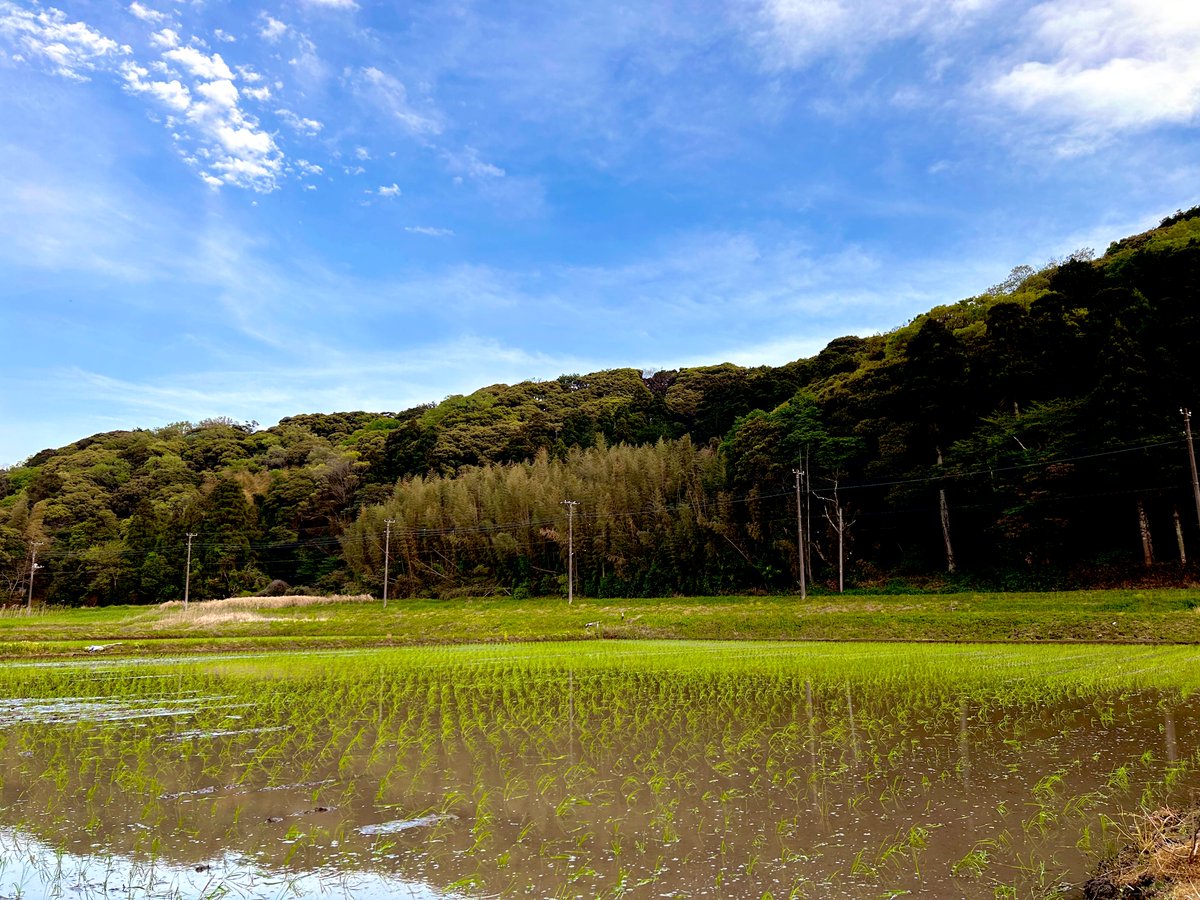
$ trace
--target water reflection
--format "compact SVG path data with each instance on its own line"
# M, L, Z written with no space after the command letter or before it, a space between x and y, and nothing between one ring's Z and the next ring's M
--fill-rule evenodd
M221 897L254 899L287 897L358 898L396 898L400 900L444 900L455 895L424 885L370 871L332 871L280 872L261 867L256 861L228 853L191 866L152 857L133 858L106 852L71 852L50 846L28 834L12 829L0 829L0 896L33 900L61 900L64 896L84 900L110 900L114 897L173 898L180 900Z
M181 662L164 665L0 669L0 896L112 896L111 885L140 896L282 896L413 897L474 896L875 897L898 891L917 896L1038 896L1080 879L1115 834L1121 811L1186 798L1195 783L1200 716L1188 693L1099 671L1105 657L1087 658L1076 680L1062 661L1032 664L1004 648L738 647L662 653L650 644L610 649L553 648L371 654ZM1171 667L1196 670L1195 660L1172 657Z

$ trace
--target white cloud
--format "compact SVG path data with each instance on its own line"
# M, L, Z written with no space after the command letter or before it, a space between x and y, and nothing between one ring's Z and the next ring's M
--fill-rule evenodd
M477 179L503 178L506 174L506 170L480 159L478 152L475 148L469 146L458 152L444 152L451 173Z
M323 168L304 159L297 159L295 164L297 169L303 174L308 175L319 175L323 173Z
M209 114L214 110L229 111L237 108L239 93L235 85L229 79L209 82L202 82L196 86L195 91L202 99L193 110L193 118L199 118Z
M218 28L213 30L213 36L219 41L227 43L236 43L237 38L231 34L227 33L222 29Z
M149 73L147 69L127 62L122 68L126 90L136 94L147 94L172 110L179 112L187 110L191 103L191 97L188 89L177 80L165 81L146 80Z
M437 116L418 112L410 103L405 85L394 77L375 67L366 67L353 73L351 82L355 90L389 114L412 134L438 134L443 129Z
M367 160L372 159L369 150L365 147L359 146L355 148L355 157L360 160Z
M265 193L276 189L278 176L281 168L279 159L269 135L260 136L249 129L234 129L223 125L220 135L232 152L218 157L208 165L223 184L251 189Z
M288 26L283 22L263 13L261 16L261 24L258 32L260 37L269 42L273 43L278 41L288 30Z
M224 123L216 127L216 134L221 143L233 157L246 161L265 156L273 149L273 142L270 134L248 127L232 125Z
M1066 126L1067 140L1059 146L1064 153L1080 152L1118 131L1136 131L1164 124L1188 124L1200 117L1200 5L1188 0L1157 0L1151 4L1137 0L1056 0L1035 6L1022 21L1024 39L1009 65L989 85L992 95L1011 108L1036 118Z
M296 40L298 51L296 55L290 58L288 62L297 72L300 77L315 82L323 81L328 73L327 66L320 56L315 42L308 36L302 34Z
M151 35L150 41L153 46L167 48L174 48L179 46L180 40L178 33L171 29L165 28Z
M754 41L765 51L767 63L773 67L804 67L821 58L857 54L881 44L916 36L927 39L951 35L973 18L997 4L997 0L893 0L885 4L873 0L760 0L746 25Z
M166 17L163 13L145 6L135 0L128 5L129 12L137 18L152 25L163 21Z
M401 190L396 183L393 183L389 186L380 186L375 193L382 197L388 197L390 198L399 196L401 194Z
M75 80L88 80L85 73L94 71L110 58L129 55L132 51L128 45L121 45L82 22L70 22L64 13L54 8L34 13L7 2L0 2L0 37L6 38L22 51L47 62L56 74Z
M331 9L338 9L351 10L359 8L356 0L302 0L306 5Z
M231 82L234 77L233 73L218 53L207 56L197 49L189 46L172 49L164 53L163 57L178 63L190 74L198 78L209 80L223 79Z
M271 134L261 128L257 120L241 109L242 93L234 83L234 74L219 54L207 55L193 47L174 47L163 54L164 59L177 63L191 78L190 85L181 78L156 80L148 79L148 69L131 63L121 67L127 91L149 96L175 113L183 113L182 118L171 117L167 121L183 161L194 169L205 183L214 188L227 185L263 192L276 190L284 159ZM246 93L256 99L266 99L270 90L262 88L246 88ZM158 70L170 70L159 63Z
M241 88L242 95L254 100L261 102L269 100L271 96L271 89L265 85L260 87L245 87Z
M454 236L454 231L450 229L426 226L406 226L404 229L406 232L434 237Z
M323 124L316 120L300 116L288 109L282 108L276 110L276 114L284 123L297 132L310 136L314 136L322 130Z

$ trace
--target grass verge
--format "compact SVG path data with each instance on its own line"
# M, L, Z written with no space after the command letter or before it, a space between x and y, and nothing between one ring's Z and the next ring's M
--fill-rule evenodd
M970 593L943 595L818 595L803 601L791 596L634 599L578 599L570 606L561 598L521 599L392 600L385 610L380 601L365 597L297 597L245 598L153 606L17 610L0 613L0 658L85 654L170 654L217 651L337 648L546 640L649 639L1134 643L1200 643L1200 590L1154 589L1032 593Z

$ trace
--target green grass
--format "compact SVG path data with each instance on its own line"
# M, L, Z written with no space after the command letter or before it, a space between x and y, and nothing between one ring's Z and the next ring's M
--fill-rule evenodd
M791 596L640 599L577 599L572 607L560 598L523 599L393 600L385 610L379 601L346 599L333 602L296 600L297 605L271 606L272 601L251 599L193 604L185 615L178 605L65 609L10 610L0 616L0 658L85 653L89 644L116 644L103 651L109 654L170 654L223 650L312 649L524 641L625 639L901 641L999 642L1200 643L1200 591L1180 589L1028 593L973 593L926 595L819 595L802 602Z

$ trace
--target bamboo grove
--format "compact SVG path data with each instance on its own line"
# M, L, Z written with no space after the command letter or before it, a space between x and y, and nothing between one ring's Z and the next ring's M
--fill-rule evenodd
M400 413L299 414L269 428L222 419L92 436L0 472L0 597L10 602L95 603L156 602L181 597L185 580L197 598L261 592L281 583L327 592L383 591L386 567L390 597L567 594L568 553L575 551L577 591L592 597L794 590L803 571L815 589L946 584L1033 588L1151 580L1179 584L1194 578L1200 538L1183 412L1200 406L1200 212L1199 208L1169 217L1153 231L1114 243L1099 259L1084 251L1040 268L1018 267L1006 281L975 297L936 308L887 334L839 338L814 357L775 367L712 366L666 371L620 369L488 388ZM191 572L184 573L188 534L194 535ZM570 530L566 501L578 501Z

